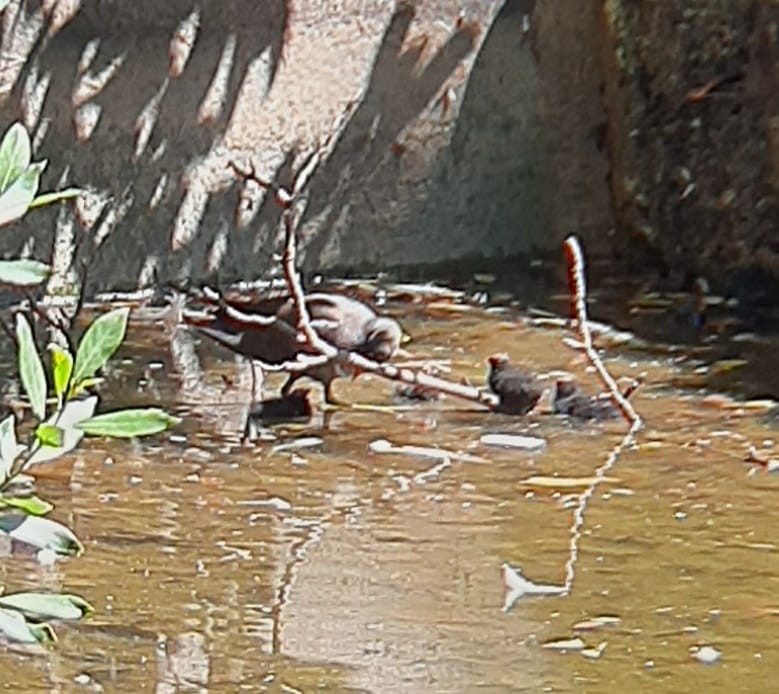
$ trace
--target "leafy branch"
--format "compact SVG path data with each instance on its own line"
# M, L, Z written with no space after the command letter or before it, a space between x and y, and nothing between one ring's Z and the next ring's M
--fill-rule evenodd
M95 415L98 397L86 393L98 382L97 375L124 341L129 315L129 308L118 308L99 316L86 330L77 346L49 345L51 378L49 378L29 320L23 312L17 312L12 336L16 341L18 372L36 424L24 444L18 441L16 416L12 414L0 421L0 533L37 549L40 563L51 563L59 556L80 555L84 547L69 527L47 517L54 506L35 495L32 478L26 473L34 466L60 457L74 449L86 435L120 438L144 436L161 432L181 421L157 408L123 410ZM30 209L77 196L81 191L75 187L38 196L39 180L47 162L32 162L30 140L26 129L16 122L6 132L0 144L0 226L16 221ZM28 592L0 596L0 631L7 639L30 644L47 644L55 638L47 619L78 619L93 612L91 606L79 596ZM41 284L49 277L50 266L35 260L0 260L0 284L25 287Z

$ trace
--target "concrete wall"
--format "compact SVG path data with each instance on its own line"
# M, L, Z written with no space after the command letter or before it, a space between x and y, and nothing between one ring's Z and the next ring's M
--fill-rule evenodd
M583 237L590 257L606 259L606 271L649 269L659 281L678 288L686 274L705 274L715 285L752 269L779 278L776 243L779 157L779 11L774 0L711 1L533 0L243 0L13 0L3 13L0 46L0 123L22 118L35 135L36 154L51 161L42 186L81 185L90 191L76 206L37 212L23 223L3 231L0 253L55 257L60 285L83 262L90 266L90 289L129 289L162 278L253 278L271 270L278 245L278 208L258 185L237 181L227 162L251 163L261 178L289 184L293 172L318 144L329 141L328 155L312 176L301 224L302 261L308 270L361 270L472 258L557 253L563 236L574 231Z
M378 267L556 249L563 234L573 229L600 230L611 225L605 159L597 150L597 128L603 121L591 27L598 20L594 4L571 9L566 0L536 4L531 0L420 0L398 4L381 0L222 0L190 1L48 0L41 2L13 0L3 16L0 77L3 122L21 117L35 135L36 154L51 161L43 188L75 183L90 190L73 215L68 208L40 212L4 233L0 250L49 258L54 246L62 282L83 261L89 265L90 289L131 288L162 278L251 278L269 270L278 244L278 208L257 185L238 183L226 162L252 163L261 178L288 184L292 172L317 144L331 136L331 152L312 177L301 227L303 264L309 269Z
M610 182L619 231L614 255L623 262L655 273L658 282L679 288L697 274L708 278L715 290L729 291L749 301L768 302L775 307L779 281L779 4L774 0L692 0L668 2L609 0L603 3L605 28L604 55L605 101L609 117Z

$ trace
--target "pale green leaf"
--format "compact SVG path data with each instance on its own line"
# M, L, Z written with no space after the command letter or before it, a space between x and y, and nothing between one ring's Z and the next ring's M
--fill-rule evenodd
M69 385L74 363L73 357L69 350L53 343L48 346L52 356L52 366L54 389L60 405Z
M48 644L57 641L53 631L49 625L45 623L41 624L31 624L25 620L24 616L19 612L10 609L0 608L0 631L9 639L16 642L26 644Z
M111 311L97 318L89 327L81 339L77 351L72 381L75 388L85 379L90 378L102 367L118 348L124 338L130 309L125 306Z
M37 439L41 445L49 447L62 447L64 440L64 432L60 427L46 423L42 423L37 428L35 434Z
M48 277L50 273L50 267L43 263L33 260L23 260L0 260L0 283L21 286L31 286L39 284L45 281Z
M31 159L31 148L30 139L26 129L22 123L16 122L10 126L6 132L0 145L0 193L5 192L19 177L29 167Z
M76 198L84 192L82 189L71 187L59 191L55 191L43 194L34 198L27 209L33 209L39 207L66 200Z
M50 519L36 516L14 513L0 515L0 531L5 532L14 540L28 544L39 549L49 549L61 555L77 555L82 553L83 547L72 531L64 525Z
M26 213L38 190L43 163L37 163L32 165L21 174L0 196L0 226L16 221Z
M40 447L31 457L28 462L28 467L53 460L73 450L80 442L84 435L82 430L75 428L76 424L91 417L94 413L98 399L96 395L83 399L68 401L58 416L54 414L46 420L46 424L54 424L63 430L63 442L61 447Z
M94 608L79 595L36 592L19 592L0 596L0 607L16 610L28 618L36 620L77 620L94 613Z
M29 515L39 516L43 516L49 513L54 508L53 504L42 499L35 495L28 496L0 496L0 504L9 508L14 508L20 510Z
M122 438L139 437L159 433L174 425L178 424L181 420L157 408L139 409L127 409L95 416L76 425L80 429L90 435Z
M17 441L15 429L15 416L11 414L0 422L0 468L3 483L7 480L11 472L14 462L23 448Z
M45 405L47 390L45 371L35 344L30 326L25 316L17 313L16 320L16 330L18 345L18 358L19 370L23 387L30 401L33 413L41 421L45 416Z

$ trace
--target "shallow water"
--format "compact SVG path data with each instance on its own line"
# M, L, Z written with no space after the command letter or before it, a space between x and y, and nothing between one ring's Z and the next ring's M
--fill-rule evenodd
M676 358L610 352L609 366L616 375L648 375L633 402L647 423L636 444L622 455L587 507L572 591L567 597L524 597L505 613L501 565L507 561L537 583L562 584L572 521L571 497L582 490L523 485L530 476L589 477L624 434L624 423L574 425L554 416L514 419L451 400L408 404L393 398L391 385L367 376L335 384L338 397L361 406L319 413L309 424L274 426L272 440L240 445L242 405L246 401L247 369L224 351L179 335L172 351L161 325L136 321L109 374L104 407L157 403L186 417L172 434L139 443L90 440L69 457L37 469L39 493L57 505L52 517L71 525L86 547L85 555L44 568L23 553L2 559L5 590L48 589L82 593L97 609L89 621L56 627L60 643L43 655L0 652L3 686L14 691L173 691L186 685L217 691L511 692L516 691L769 691L779 675L777 640L779 565L777 546L779 476L742 462L750 443L776 457L776 419L671 386L688 367ZM487 355L502 350L539 371L566 369L597 390L580 357L561 344L559 331L530 328L500 313L441 311L435 319L418 313L404 319L414 357L452 359L453 376L481 384ZM383 437L395 444L430 446L482 456L486 463L460 462L427 475L437 460L370 453L368 444ZM540 455L484 447L479 436L490 432L527 433L548 440ZM598 660L542 648L544 643L578 634L590 646L607 643ZM690 647L710 644L723 653L721 663L706 667L690 657ZM575 633L573 626L587 617L618 616L618 626ZM273 450L276 445L316 436L322 443L293 450ZM194 349L207 372L180 372Z

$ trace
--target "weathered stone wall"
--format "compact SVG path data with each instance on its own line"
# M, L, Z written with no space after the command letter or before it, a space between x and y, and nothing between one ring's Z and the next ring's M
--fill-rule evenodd
M311 180L301 227L303 262L308 269L377 267L550 250L568 230L600 231L611 225L604 153L597 150L597 134L604 117L598 89L596 5L571 8L566 0L539 3L529 0L419 0L398 4L376 0L206 0L196 9L192 1L46 0L42 3L13 0L3 16L0 79L3 121L21 117L35 135L36 153L52 162L42 186L49 189L66 182L90 189L73 216L68 210L42 211L4 233L0 249L9 255L24 251L45 259L57 247L57 265L63 278L83 261L90 266L90 288L130 288L160 278L251 278L271 268L280 211L258 186L239 184L226 162L252 163L261 178L288 184L292 172L315 146L333 134L331 151Z
M645 0L509 0L236 0L137 0L13 0L3 13L0 49L0 110L4 124L21 117L35 135L36 154L51 160L43 188L73 183L89 189L74 215L68 207L40 212L2 233L0 253L55 257L61 281L84 261L90 268L90 289L133 288L159 278L252 278L271 269L278 244L278 208L259 186L238 182L227 162L251 163L261 178L285 184L308 154L329 137L330 149L311 179L301 225L302 259L306 269L369 268L554 252L568 232L583 236L590 258L606 259L608 271L649 269L660 283L677 287L698 273L723 286L753 270L778 278L777 191L779 184L779 8L774 0Z
M615 246L618 256L645 269L654 267L660 281L673 286L684 285L686 276L703 275L717 288L741 293L748 285L768 287L779 278L779 5L773 0L686 0L682 2L606 0L604 19L609 40L605 45L606 103L609 115L610 182L619 232ZM765 281L754 283L749 276L762 275Z

